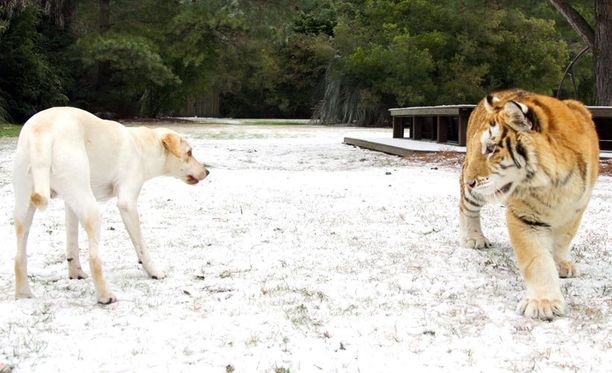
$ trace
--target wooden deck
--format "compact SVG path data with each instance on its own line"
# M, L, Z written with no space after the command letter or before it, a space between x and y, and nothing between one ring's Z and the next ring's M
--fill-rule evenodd
M467 125L471 113L476 105L443 105L439 106L429 106L398 108L388 109L393 120L393 138L399 139L404 138L405 128L409 128L409 139L420 141L429 141L454 145L465 146ZM605 150L612 150L612 106L587 106L593 116L600 139L600 149Z
M469 117L475 105L445 105L441 106L428 106L418 107L396 108L388 109L393 119L393 138L404 138L404 128L410 128L410 138L414 140L419 140L434 141L440 143L449 143L464 146L466 142L466 130Z
M446 151L465 152L465 147L455 146L450 145L424 141L419 141L407 139L401 139L386 137L345 137L344 142L345 144L357 146L366 149L383 152L388 154L397 155L403 157L412 152L433 152Z
M404 157L411 152L441 152L445 151L460 152L464 153L467 149L462 146L425 141L412 140L406 138L400 139L388 137L370 137L353 136L344 138L344 144L351 145L366 149ZM612 159L612 151L604 150L600 152L600 158Z

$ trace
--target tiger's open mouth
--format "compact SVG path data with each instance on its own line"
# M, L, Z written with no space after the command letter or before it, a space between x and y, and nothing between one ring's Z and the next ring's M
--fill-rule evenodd
M501 188L497 190L496 189L495 196L498 197L499 197L506 194L511 189L512 183L508 183Z

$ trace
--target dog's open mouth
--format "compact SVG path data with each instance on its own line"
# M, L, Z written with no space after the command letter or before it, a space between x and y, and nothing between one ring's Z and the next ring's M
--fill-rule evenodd
M505 195L510 189L512 185L512 183L508 183L501 188L497 190L496 189L495 196L498 197Z
M186 183L192 185L198 184L199 182L199 180L191 175L188 175L186 179Z

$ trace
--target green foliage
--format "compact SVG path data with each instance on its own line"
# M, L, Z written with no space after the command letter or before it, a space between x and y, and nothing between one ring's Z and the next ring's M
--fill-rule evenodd
M68 99L65 93L60 71L62 67L50 63L50 55L52 51L48 36L39 32L38 28L42 26L42 18L38 7L31 6L8 21L4 20L5 30L0 38L0 68L0 115L5 120L11 120L22 122L35 112L47 107L67 103Z
M381 0L366 0L362 10L342 18L335 30L334 44L341 56L332 67L336 78L355 83L333 92L344 97L351 97L347 91L358 92L354 99L361 102L359 112L375 111L392 106L474 103L489 91L512 87L519 87L551 94L561 78L561 72L567 57L567 45L560 39L552 21L527 16L519 9L504 9L485 1L443 1L433 2L422 0L401 1ZM357 122L363 123L380 117L373 114L360 116ZM330 122L345 115L332 115L322 120ZM325 100L338 99L326 96Z
M111 33L100 35L94 35L80 39L76 45L80 52L80 57L84 68L95 69L104 63L109 75L101 88L112 94L95 91L98 96L89 100L97 100L110 111L123 113L132 112L137 108L125 109L121 108L123 102L139 102L139 114L150 114L158 107L152 96L157 89L180 86L181 79L165 64L156 47L151 41L143 37L126 34Z
M0 137L18 137L22 127L23 126L4 123L1 120L0 123Z
M322 95L325 73L336 52L331 43L331 34L335 20L335 11L331 5L324 2L312 1L304 1L301 8L290 14L278 25L279 20L272 20L271 27L250 24L249 35L260 35L256 40L248 40L245 50L247 56L240 70L244 72L243 78L229 89L224 90L223 101L227 104L221 114L232 116L261 117L285 117L308 118L312 116L312 110Z
M337 13L335 8L333 2L314 2L305 6L305 9L299 9L291 26L292 31L297 34L316 35L323 34L329 36L334 36L334 29L337 24Z
M518 1L450 0L281 0L137 1L119 0L110 2L110 29L100 26L99 0L50 2L45 15L35 1L13 1L10 8L0 9L0 118L22 121L38 109L67 103L97 112L147 116L180 114L187 102L220 94L221 114L238 117L310 117L314 115L327 123L377 124L385 120L388 108L395 106L474 103L489 91L518 87L551 94L556 90L570 55L582 49L582 41L547 2ZM572 70L577 82L575 91L569 78L562 93L589 101L593 96L592 58L588 55ZM572 2L590 21L593 17L592 3L586 0Z
M165 65L155 47L151 42L142 37L130 35L109 33L81 39L77 45L82 51L82 61L86 67L92 67L101 62L108 63L112 69L120 74L122 80L136 86L132 89L138 90L151 84L161 86L168 84L180 84L178 77Z

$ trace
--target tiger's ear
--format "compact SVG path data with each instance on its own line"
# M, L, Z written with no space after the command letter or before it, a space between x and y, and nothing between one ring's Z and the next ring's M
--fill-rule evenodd
M514 101L509 101L504 106L504 111L507 113L508 123L511 127L518 131L528 131L533 128L533 124L528 115L529 111L529 107L527 105Z
M162 144L165 149L179 159L181 156L181 146L180 148L181 141L181 137L176 134L172 133L168 133L163 136L161 140Z
M495 96L489 95L485 98L484 102L484 106L487 112L492 113L495 111L494 106L494 104L499 102L502 100L501 99Z

